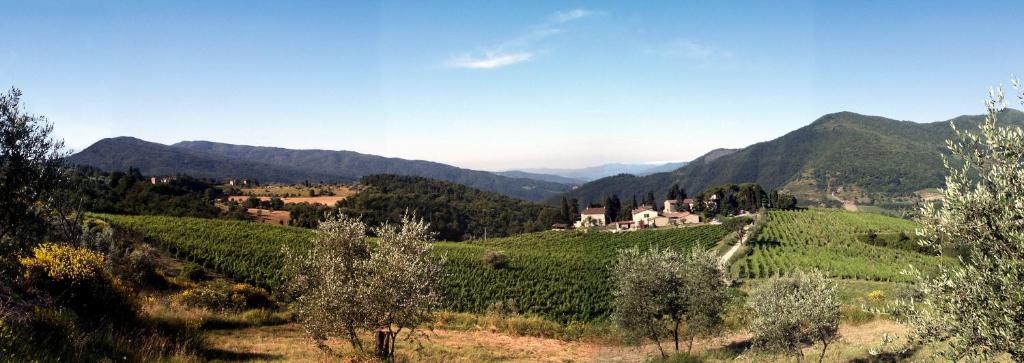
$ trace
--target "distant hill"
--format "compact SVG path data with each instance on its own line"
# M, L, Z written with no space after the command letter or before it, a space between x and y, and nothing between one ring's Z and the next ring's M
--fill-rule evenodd
M73 164L91 166L106 171L125 171L130 167L138 168L144 175L166 175L187 174L194 177L223 179L236 177L269 181L293 182L306 180L341 181L354 181L358 179L325 172L305 170L293 167L227 158L223 156L195 150L184 149L129 137L116 137L101 140L81 151L69 157L68 161Z
M533 173L515 170L509 170L511 171L494 172L494 174L515 178L523 178L544 181L570 185L583 185L588 180L573 178L569 178L557 175L547 174Z
M590 181L618 174L648 175L654 173L674 170L685 165L688 162L673 162L661 164L639 163L611 163L588 167L580 168L530 168L510 172L549 175L553 175L575 180Z
M378 226L387 222L398 223L407 210L426 219L441 240L459 241L473 238L494 237L547 230L557 217L558 211L552 206L515 199L500 194L482 191L448 182L411 176L371 175L360 179L361 184L367 187L364 191L345 199L339 204L343 213L362 217L363 221L372 226Z
M861 115L849 111L824 115L809 125L770 141L758 143L743 149L703 160L696 160L672 172L651 174L647 176L619 175L592 181L570 192L566 196L579 198L583 203L601 201L606 194L615 193L623 197L654 191L660 199L672 183L678 183L692 194L711 186L729 183L756 182L769 189L781 188L805 198L819 196L840 190L891 195L905 195L921 189L941 186L945 176L940 155L946 153L944 140L952 138L951 121L962 129L975 129L985 116L961 116L948 121L921 123L894 120L882 117ZM1005 110L1000 119L1002 124L1024 125L1024 113L1016 110Z
M180 173L207 178L246 178L269 182L336 181L353 181L365 175L384 174L409 175L448 181L525 200L542 200L570 189L565 184L522 178L513 178L482 171L465 169L434 162L383 157L349 151L301 150L226 144L203 141L191 141L168 145L159 144L128 137L119 137L101 140L82 151L69 157L69 163L93 166L103 170L125 170L130 166L138 168L146 175L171 175Z

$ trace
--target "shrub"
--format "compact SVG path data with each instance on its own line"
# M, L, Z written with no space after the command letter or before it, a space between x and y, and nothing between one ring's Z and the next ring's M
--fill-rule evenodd
M504 252L496 251L487 251L484 257L484 262L489 266L494 269L502 269L508 266L508 256Z
M119 280L104 269L105 260L102 255L86 249L63 245L49 243L34 247L32 257L20 258L26 281L33 288L49 293L60 305L70 308L83 317L108 318L118 318L133 317L137 307L131 291Z
M869 302L876 302L880 301L885 300L886 297L884 292L880 290L875 290L868 293L867 298Z
M205 280L207 277L207 273L205 269L201 266L197 264L193 263L187 263L180 269L179 277L195 282L199 282Z
M268 309L276 307L266 290L242 283L231 284L224 282L217 282L203 286L185 290L178 295L178 301L187 306L197 307L221 311L242 311L252 309Z
M509 299L502 301L500 300L493 303L488 307L487 312L488 314L495 315L502 317L506 317L519 314L519 310L518 306L515 301L511 299Z

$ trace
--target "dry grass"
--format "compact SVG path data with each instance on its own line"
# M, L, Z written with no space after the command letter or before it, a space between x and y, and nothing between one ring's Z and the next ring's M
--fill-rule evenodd
M399 361L453 362L503 361L508 362L634 362L645 361L658 355L656 345L648 344L640 347L584 342L573 342L554 339L511 335L494 332L485 329L464 331L436 330L429 332L418 344L402 339L397 350L401 356ZM328 355L317 349L298 324L228 330L216 330L206 333L206 342L213 358L240 357L257 361L301 361L360 360L363 355L355 354L345 341L335 339L328 342L338 356ZM902 336L907 332L904 326L888 321L876 321L858 326L843 326L840 330L841 340L829 348L825 361L836 362L871 358L869 351L878 346L881 336L886 333ZM740 333L694 343L694 351L707 361L722 361L761 362L790 361L790 358L746 352L750 336ZM805 348L805 357L817 357L821 345ZM920 352L911 358L927 360L927 356ZM671 344L662 343L667 352L672 350ZM368 333L364 338L367 345L372 341Z
M271 224L284 225L288 225L290 218L290 211L276 211L265 209L249 208L246 212L255 217L258 222Z

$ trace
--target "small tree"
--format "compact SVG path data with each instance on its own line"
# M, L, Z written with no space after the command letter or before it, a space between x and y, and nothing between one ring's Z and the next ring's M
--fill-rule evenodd
M365 303L368 292L367 280L371 278L371 270L367 262L370 257L369 247L365 240L366 226L359 220L338 214L320 223L317 229L312 248L306 253L297 253L285 247L285 275L291 277L285 285L285 290L294 300L292 307L297 319L320 349L330 352L330 348L324 343L329 337L345 336L356 350L363 350L357 330L365 327Z
M753 343L756 348L764 351L794 355L798 361L802 360L804 341L819 341L823 346L818 360L821 362L829 345L837 339L841 304L838 297L836 284L825 279L820 273L809 273L797 272L791 277L773 279L753 291L746 307L753 317L749 329L753 335Z
M433 311L441 302L440 282L443 272L444 257L430 256L432 235L429 231L429 224L420 219L404 216L400 225L385 225L375 230L375 234L379 237L379 244L369 260L371 275L369 281L366 305L368 326L377 330L377 355L384 358L394 357L396 337L404 330L408 330L410 339L416 337L416 328L433 320Z
M687 353L692 352L694 339L699 336L707 337L718 333L724 323L722 316L725 310L728 298L724 272L720 267L718 258L713 252L694 248L688 258L683 283L684 292L682 299L683 305L676 307L670 307L669 311L675 324L674 328L677 352L679 337L679 323L685 324L686 335L689 339Z
M954 128L957 138L946 142L954 158L944 160L948 173L940 206L926 205L922 211L924 228L918 232L925 247L937 252L944 246L952 245L963 251L959 266L943 268L937 276L925 277L918 274L922 291L925 296L921 310L912 301L904 303L900 312L906 316L923 342L944 342L947 348L937 352L940 357L955 361L969 359L985 361L1000 353L1008 353L1014 361L1024 361L1024 295L1020 292L1024 281L1024 226L1021 222L1024 202L1024 132L1018 127L1000 127L997 122L1000 116L1006 115L1003 89L999 88L990 92L987 102L987 116L977 132L963 132ZM1020 99L1024 105L1024 91L1017 80L1012 81Z
M312 249L303 255L284 248L286 257L285 274L290 277L285 286L285 291L293 300L293 307L298 319L320 349L331 352L325 341L333 336L346 336L355 349L362 350L362 345L357 332L363 328L377 331L376 353L383 358L394 357L396 337L404 330L408 330L410 339L415 339L415 329L433 319L433 309L439 305L441 298L439 284L444 259L430 256L431 249L429 227L424 221L405 216L400 225L385 225L373 231L379 238L379 245L371 251L365 239L366 226L356 219L338 213L319 224Z
M63 216L63 210L51 210L61 198L66 178L62 165L66 153L63 148L63 142L52 138L53 126L44 117L25 114L20 103L21 91L13 87L8 92L0 93L0 254L1 258L10 258L27 253L31 247L44 238L48 230L48 215L54 212ZM67 227L67 223L57 227Z
M722 272L718 267L716 258L712 252L696 249L689 254L682 254L674 250L654 248L646 252L636 247L620 251L618 262L613 271L616 285L614 321L634 337L643 337L654 341L663 357L667 355L660 343L661 337L671 335L678 353L680 337L689 337L688 351L692 349L693 339L699 335L711 335L722 325L722 314L726 300L725 286Z
M679 284L676 278L674 265L680 258L675 251L654 249L644 252L636 247L619 251L618 261L613 270L615 282L614 320L624 331L633 336L646 338L655 342L663 358L667 356L660 342L665 333L665 308L669 303L669 296L676 294L675 290Z

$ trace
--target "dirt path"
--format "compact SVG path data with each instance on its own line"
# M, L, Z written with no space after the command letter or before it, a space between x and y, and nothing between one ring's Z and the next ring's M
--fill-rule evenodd
M725 269L730 259L742 245L746 243L746 242L749 237L749 230L751 226L749 224L743 227L743 235L739 241L735 244L723 255L721 257L719 261L719 266L721 269Z

